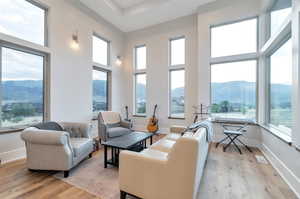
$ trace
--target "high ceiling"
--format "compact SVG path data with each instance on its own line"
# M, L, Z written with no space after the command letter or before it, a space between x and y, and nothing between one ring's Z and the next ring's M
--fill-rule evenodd
M139 4L144 3L146 1L148 1L146 0L111 0L121 8L123 9L127 9L133 6L135 6ZM150 1L152 0L148 0L149 2Z
M114 25L124 32L128 32L144 28L153 25L161 23L178 18L179 17L186 16L195 13L199 7L208 3L216 1L217 0L78 0L83 4Z

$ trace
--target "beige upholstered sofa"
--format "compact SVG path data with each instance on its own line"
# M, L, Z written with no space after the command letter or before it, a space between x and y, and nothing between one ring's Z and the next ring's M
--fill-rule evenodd
M205 128L201 128L195 133L187 132L182 136L179 134L170 134L143 151L139 153L128 151L122 151L120 157L119 178L120 182L121 198L125 198L127 193L144 199L166 199L170 198L175 199L195 199L197 195L207 156L209 143L208 143L206 138L207 134Z
M93 149L93 141L91 138L91 129L90 125L82 123L58 123L64 131L42 130L34 127L30 127L24 130L21 134L21 138L25 141L27 157L27 165L30 170L45 170L64 171L64 176L68 178L69 170L72 168L88 156L92 157L91 156Z
M100 141L106 141L110 139L128 134L132 132L131 127L132 129L132 123L127 121L122 120L120 114L116 112L110 111L104 111L99 113L98 118L98 130Z

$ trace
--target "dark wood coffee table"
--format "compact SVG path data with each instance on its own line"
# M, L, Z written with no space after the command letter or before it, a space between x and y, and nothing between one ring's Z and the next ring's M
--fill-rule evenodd
M108 163L109 164L118 167L119 165L119 156L120 150L127 150L134 151L138 152L141 151L147 147L146 143L147 139L150 139L150 145L152 144L153 140L153 135L155 134L143 132L132 132L132 133L112 139L106 142L103 142L102 145L104 145L104 168L107 168ZM112 148L111 149L111 158L112 159L108 160L108 147Z

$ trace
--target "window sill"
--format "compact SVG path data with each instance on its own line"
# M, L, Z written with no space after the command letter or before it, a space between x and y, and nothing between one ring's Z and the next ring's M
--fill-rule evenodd
M24 127L9 128L1 129L0 132L0 136L2 134L6 134L19 132L23 131L26 127L22 126Z
M244 124L246 123L250 125L257 125L256 121L247 119L242 119L226 118L211 118L211 121L214 123L222 123L237 124Z
M182 120L186 120L185 119L184 117L175 117L169 116L168 119Z
M261 127L265 130L267 131L281 140L291 146L292 145L292 141L291 137L274 128L264 125L258 125Z
M133 117L146 118L146 115L133 115Z

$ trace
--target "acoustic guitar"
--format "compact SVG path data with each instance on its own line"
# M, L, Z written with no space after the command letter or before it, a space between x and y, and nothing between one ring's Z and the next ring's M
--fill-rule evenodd
M153 115L149 120L148 123L147 130L152 133L153 133L157 132L159 127L158 126L158 120L156 116L157 104L156 104L154 108Z

